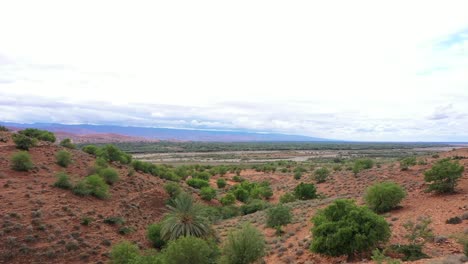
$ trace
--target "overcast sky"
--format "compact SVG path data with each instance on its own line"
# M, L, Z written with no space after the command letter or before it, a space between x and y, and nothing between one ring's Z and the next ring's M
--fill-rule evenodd
M468 141L468 1L415 1L273 1L224 1L220 0L206 1L26 1L0 1L0 121L112 124L164 127L269 131L338 139L361 140L432 141Z

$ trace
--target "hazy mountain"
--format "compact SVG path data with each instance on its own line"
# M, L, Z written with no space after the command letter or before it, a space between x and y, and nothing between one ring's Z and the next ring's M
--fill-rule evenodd
M0 122L0 124L13 128L37 128L47 130L54 132L61 132L79 135L116 134L126 136L150 139L188 141L207 141L230 142L253 141L333 141L328 139L296 135L291 135L275 133L266 133L239 131L198 130L162 128L140 127L130 127L111 125L99 125L77 124L72 125L64 124L42 123L25 124L4 122Z

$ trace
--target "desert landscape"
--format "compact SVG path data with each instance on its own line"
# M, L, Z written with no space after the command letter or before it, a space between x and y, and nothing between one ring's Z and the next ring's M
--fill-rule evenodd
M169 168L165 173L147 172L143 165L152 163L139 160L145 156L136 155L133 161L103 161L99 154L89 154L92 145L88 145L79 150L72 144L60 144L39 140L27 151L33 164L27 171L16 171L11 157L18 152L18 145L13 139L17 133L5 131L0 133L0 181L2 206L0 210L1 226L0 263L135 263L128 260L116 259L112 252L124 241L129 241L142 251L154 248L154 256L163 255L148 237L148 227L152 224L162 222L169 212L168 201L175 197L170 185L179 192L186 192L207 209L213 232L210 236L221 248L231 232L249 223L263 235L265 243L263 254L256 260L266 263L371 263L375 257L376 263L388 263L389 259L403 263L463 263L466 259L463 246L468 230L468 177L465 171L460 178L454 193L440 194L426 191L428 184L424 179L424 173L440 160L451 159L463 166L468 165L468 148L433 149L430 145L421 153L408 159L401 157L388 159L376 157L368 158L373 163L371 168L352 170L357 160L367 159L362 154L359 158L335 155L329 159L317 156L300 162L289 159L258 162L254 164L229 163L215 166L202 163L195 165L156 165ZM366 205L364 195L368 187L380 182L391 182L400 186L407 194L394 209L379 214L389 226L392 234L386 242L376 244L382 251L383 260L378 262L376 253L367 250L360 253L335 257L313 252L310 248L313 240L311 220L318 211L343 198L355 200L358 205ZM424 255L419 260L403 261L406 255L389 250L390 245L408 245L408 230L403 227L409 221L417 222L422 217L429 217L430 237L418 237L418 241L424 240L422 251ZM108 193L104 196L84 194L74 191L79 182L99 172L99 166L106 166L116 173L118 180L109 183ZM280 204L290 208L291 220L284 224L280 233L267 225L268 211ZM225 197L237 190L244 183L266 186L255 199L236 197L229 203ZM298 183L309 184L316 187L316 195L312 198L303 200L293 196L285 198L294 191ZM70 152L71 160L67 167L58 164L58 152ZM64 173L72 186L65 188L56 186L59 173ZM326 176L319 181L317 172L325 168ZM199 182L206 182L208 187L198 187ZM213 190L212 194L207 195L205 190ZM200 181L193 184L193 178ZM171 169L179 174L171 174Z

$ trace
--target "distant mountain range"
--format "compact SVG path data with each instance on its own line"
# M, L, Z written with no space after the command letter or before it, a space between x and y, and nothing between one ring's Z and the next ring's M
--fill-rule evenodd
M159 140L178 141L194 141L217 142L257 142L294 141L334 141L329 139L320 138L297 135L291 135L275 133L267 133L234 131L202 130L162 128L122 126L110 125L99 125L77 124L70 125L66 124L42 123L25 124L5 122L0 122L0 124L13 129L36 128L58 133L59 137L70 137L79 142L92 142L96 143L96 138L99 138L98 142L106 141L111 142L140 141L155 141Z

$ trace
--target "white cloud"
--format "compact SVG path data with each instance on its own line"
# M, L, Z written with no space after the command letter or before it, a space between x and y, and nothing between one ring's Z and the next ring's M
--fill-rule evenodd
M80 1L73 3L61 1L19 1L0 2L0 95L4 98L12 98L23 106L19 108L0 100L1 120L71 121L76 122L132 122L143 125L190 126L188 127L268 130L345 139L376 140L446 140L463 137L468 141L468 129L466 100L468 96L468 21L466 1L293 1L151 1ZM443 118L432 120L427 117L437 115L438 107L452 105L452 110ZM36 106L39 100L48 103L63 103L63 113L47 109L47 105Z

